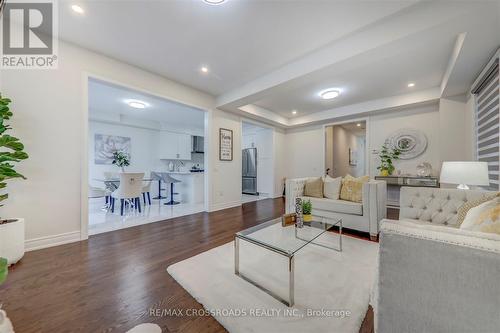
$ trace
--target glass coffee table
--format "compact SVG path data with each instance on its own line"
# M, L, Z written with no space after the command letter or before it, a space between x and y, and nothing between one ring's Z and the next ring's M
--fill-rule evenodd
M234 252L235 256L235 274L272 296L287 306L294 306L294 255L300 250L309 244L313 244L337 251L342 251L342 219L317 216L313 216L312 222L304 222L302 228L295 225L284 227L279 227L284 229L279 231L274 225L281 224L281 218L274 219L250 228L244 230L235 234ZM239 272L239 244L240 240L248 242L288 258L289 288L289 296L287 301ZM337 246L331 246L314 241L335 226L339 227L338 242Z

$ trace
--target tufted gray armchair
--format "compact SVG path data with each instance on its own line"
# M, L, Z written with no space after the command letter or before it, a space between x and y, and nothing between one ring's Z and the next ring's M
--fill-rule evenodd
M460 229L457 224L457 209L466 202L494 192L471 190L419 188L402 187L400 195L400 220L382 220L381 227L378 272L372 302L375 314L376 332L497 332L500 325L500 317L497 312L500 307L500 285L497 280L500 275L500 234L476 232Z
M477 199L483 196L493 193L481 190L470 190L442 189L418 187L402 187L400 194L400 220L410 220L414 222L425 222L440 225L445 225L457 227L457 209L463 204L468 201Z

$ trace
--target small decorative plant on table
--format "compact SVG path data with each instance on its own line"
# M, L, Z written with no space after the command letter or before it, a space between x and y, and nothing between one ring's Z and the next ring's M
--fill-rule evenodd
M376 168L380 171L380 175L383 176L387 176L392 175L395 169L394 164L393 166L393 161L398 160L401 153L401 151L397 148L392 148L392 149L387 147L387 144L384 144L381 149L379 153L379 155L381 162L380 166Z
M302 202L302 207L303 221L306 222L311 222L312 220L312 204L310 200L308 200Z
M129 155L122 151L115 151L113 154L113 159L112 164L116 165L121 168L121 171L125 173L125 169L124 168L130 165L130 159Z

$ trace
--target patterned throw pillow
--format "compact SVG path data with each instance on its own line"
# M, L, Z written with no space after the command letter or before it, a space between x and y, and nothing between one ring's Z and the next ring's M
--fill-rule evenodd
M496 197L500 195L500 192L495 194L490 195L486 195L480 198L473 200L468 201L461 205L457 210L457 226L459 227L463 222L464 221L469 210L482 204L487 201L489 201Z
M361 203L362 201L362 194L363 184L369 181L369 176L365 176L357 178L347 175L342 181L342 185L340 195L340 199L343 200Z
M319 178L317 178L306 181L304 188L304 196L312 197L323 198L323 182L320 176Z
M490 233L500 234L500 196L493 199L485 202L469 210L467 214L465 219L460 227L460 229Z

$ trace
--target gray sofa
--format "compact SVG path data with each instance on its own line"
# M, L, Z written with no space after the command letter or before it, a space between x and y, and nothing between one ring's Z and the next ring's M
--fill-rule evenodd
M383 181L369 181L363 185L362 203L324 198L304 197L304 186L307 180L313 178L297 178L295 179L287 179L286 184L286 213L290 213L295 212L295 198L299 197L306 200L311 200L314 215L342 218L343 227L369 233L372 238L376 238L379 231L379 222L386 217L386 201L387 197L386 190L386 183Z
M498 280L500 273L500 235L462 230L457 227L457 210L463 203L491 193L486 191L445 189L415 188L403 187L400 196L400 221L384 220L381 224L379 260L379 271L372 301L375 313L375 326L377 332L498 332L500 325L500 284Z

